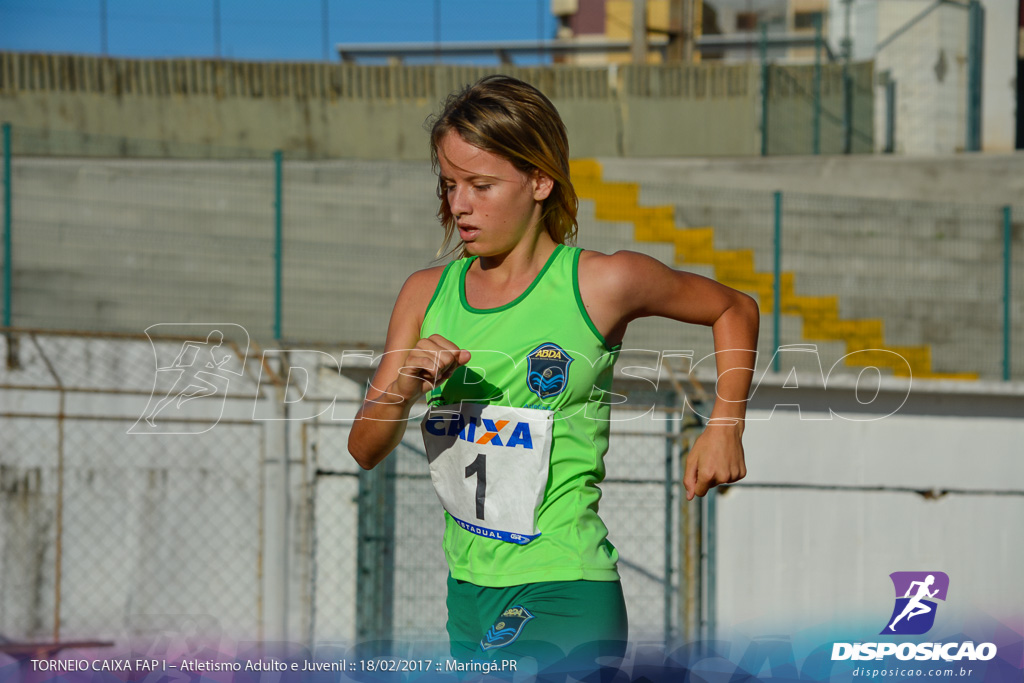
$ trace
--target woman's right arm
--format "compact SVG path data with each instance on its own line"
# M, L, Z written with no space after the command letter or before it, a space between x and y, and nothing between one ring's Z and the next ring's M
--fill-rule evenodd
M442 266L413 273L407 280L398 296L389 324L384 354L372 379L365 398L353 424L348 443L349 452L362 468L371 469L384 459L402 440L412 406L437 383L443 381L458 367L469 361L469 354L438 334L421 340L420 331L426 308L440 278Z

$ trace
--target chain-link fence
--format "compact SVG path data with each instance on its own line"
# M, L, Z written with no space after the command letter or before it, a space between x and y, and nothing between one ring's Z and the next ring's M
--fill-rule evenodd
M0 634L10 639L51 640L121 636L164 615L211 615L220 625L238 624L250 638L261 634L261 555L264 527L261 515L261 487L264 465L264 439L256 422L218 417L211 404L194 417L162 419L160 436L132 433L148 398L173 389L158 372L155 386L151 345L139 339L9 333L3 336L6 367L0 373L0 420L3 523L0 527L0 554ZM203 402L188 385L178 398ZM168 352L182 341L157 342Z
M873 62L864 62L851 65L831 64L809 70L804 66L765 64L762 69L763 104L762 109L762 156L861 153L872 153L874 145L874 125Z
M963 378L1004 379L1020 377L1024 354L1022 309L1024 256L1019 246L1022 207L1010 207L753 191L704 187L653 179L642 183L642 203L649 205L671 204L680 233L704 231L715 250L698 249L692 240L677 252L681 267L698 271L759 298L763 315L759 343L759 366L769 369L777 347L813 343L818 352L811 365L833 375L859 371L843 358L864 349L890 349L904 358L909 366L878 364L912 376L949 375ZM705 345L688 347L710 351Z
M191 335L138 337L8 330L1 336L6 363L0 371L0 567L0 635L11 641L59 643L73 640L130 642L161 628L169 620L189 619L196 636L305 642L445 641L445 563L441 549L443 515L432 488L415 426L391 458L373 471L362 471L347 453L347 436L369 360L361 356L353 372L343 353L332 349L267 350L228 339L228 328L199 325ZM707 504L685 504L681 495L681 459L701 425L691 413L681 414L683 386L645 395L621 380L614 390L656 408L654 419L640 410L615 411L601 510L618 551L633 640L672 642L707 630L714 598L700 589L713 561L695 540L710 533L680 512Z
M28 328L137 332L157 323L230 322L244 326L257 340L283 339L379 348L401 283L412 271L438 263L433 257L439 244L434 177L425 162L254 160L173 161L52 159L15 156L6 183L11 196L10 251L5 251L4 321ZM683 268L708 268L707 274L759 297L766 322L760 341L763 367L779 345L810 342L833 346L826 368L850 351L878 346L920 349L914 374L953 373L1004 380L1024 372L1022 313L1024 278L1011 276L1021 268L1020 221L1024 206L1010 207L757 192L697 187L648 174L641 184L642 205L672 205L676 227L714 232L707 245L721 252L694 259L690 248L680 250ZM630 226L599 221L588 205L581 209L581 245L602 249L639 248ZM678 348L678 333L641 320L635 327L646 348ZM770 320L777 291L782 317ZM838 372L859 372L844 365Z

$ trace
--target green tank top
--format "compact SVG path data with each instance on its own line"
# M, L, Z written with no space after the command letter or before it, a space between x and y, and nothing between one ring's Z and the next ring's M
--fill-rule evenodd
M445 268L424 316L421 337L437 333L472 353L472 360L427 395L431 406L469 402L553 411L548 481L535 516L539 537L524 545L484 537L463 529L446 511L444 549L452 577L483 586L501 587L544 581L588 580L617 581L617 552L607 539L607 528L598 516L599 488L605 474L603 459L608 447L609 403L601 397L610 389L618 348L609 348L587 313L579 293L578 265L581 249L558 245L532 284L519 297L504 306L483 310L470 307L465 294L465 276L476 257L456 260Z

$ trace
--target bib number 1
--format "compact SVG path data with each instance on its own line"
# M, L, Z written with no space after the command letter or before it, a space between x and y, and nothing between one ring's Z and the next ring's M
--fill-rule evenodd
M470 465L465 468L466 478L477 475L476 496L476 516L478 520L483 521L485 512L486 484L486 454L480 453L477 457Z
M473 534L524 545L540 535L536 527L536 512L542 500L547 481L550 456L552 419L551 411L468 404L434 407L421 425L434 489L444 508L459 526Z

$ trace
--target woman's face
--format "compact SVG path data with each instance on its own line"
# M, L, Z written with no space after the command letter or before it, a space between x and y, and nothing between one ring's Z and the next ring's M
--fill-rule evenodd
M505 159L468 143L452 130L442 138L438 151L441 186L457 224L458 234L469 254L480 256L492 256L508 253L528 235L543 228L540 224L543 200L550 194L552 182L546 175L536 172L529 174L523 173Z

